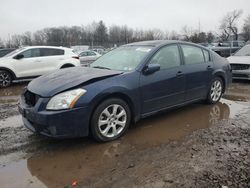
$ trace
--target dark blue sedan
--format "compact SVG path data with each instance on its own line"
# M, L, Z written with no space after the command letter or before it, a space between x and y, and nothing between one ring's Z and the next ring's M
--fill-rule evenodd
M98 141L110 141L122 136L132 122L136 122L140 119L166 109L178 107L199 101L205 101L210 104L218 102L231 81L231 69L228 61L215 53L204 47L190 43L178 41L146 41L136 43L128 44L118 48L102 56L89 67L75 68L64 69L53 73L42 76L32 81L22 93L20 103L19 110L23 117L24 125L30 130L47 136L60 138L71 137L79 137L91 135Z

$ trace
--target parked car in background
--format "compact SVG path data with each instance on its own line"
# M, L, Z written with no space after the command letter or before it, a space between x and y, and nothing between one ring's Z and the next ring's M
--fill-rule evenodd
M82 66L87 66L93 62L101 56L100 54L94 51L88 50L86 51L84 51L79 53L80 61Z
M248 44L235 53L234 55L227 58L230 63L232 70L233 75L233 79L239 79L250 80L250 44Z
M198 43L198 44L208 48L216 47L211 43Z
M0 49L0 58L15 50L15 48L3 48L5 49Z
M228 57L235 53L235 52L241 48L245 45L245 42L243 41L226 41L228 42L218 43L218 46L211 47L211 49L221 56L224 57Z
M6 87L10 85L14 81L25 79L29 79L51 72L62 68L66 68L71 67L80 66L79 56L72 52L72 49L62 47L42 46L31 46L29 47L24 47L11 52L4 57L0 59L0 87Z
M86 136L90 134L98 141L111 141L123 135L128 128L131 122L135 122L140 119L164 110L203 100L211 104L218 102L231 81L231 69L228 61L217 54L206 48L192 43L177 41L146 41L136 43L128 44L111 51L98 59L88 67L75 68L62 70L42 76L30 82L28 86L23 92L20 103L19 110L23 117L23 121L25 126L32 131L51 137L79 137Z

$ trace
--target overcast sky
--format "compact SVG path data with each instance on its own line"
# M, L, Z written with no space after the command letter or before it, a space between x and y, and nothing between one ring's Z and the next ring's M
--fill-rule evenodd
M180 31L183 26L186 25L198 30L199 20L203 31L215 31L218 29L219 21L227 12L236 9L242 9L244 12L242 18L250 14L250 0L0 0L0 38L5 39L10 35L22 33L26 31L35 31L44 27L59 26L85 25L95 21L103 20L107 26L114 24L122 25L126 24L130 27L141 29L159 28L165 30L171 31L173 30Z

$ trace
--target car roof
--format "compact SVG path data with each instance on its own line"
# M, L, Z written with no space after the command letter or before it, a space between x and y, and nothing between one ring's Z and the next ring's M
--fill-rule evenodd
M93 50L83 50L85 51L81 51L78 53L89 52L96 52Z
M15 48L1 48L0 51L9 50L15 50Z
M58 49L62 49L67 50L65 49L72 50L70 48L59 46L60 47L56 46L24 46L23 48L27 49L40 48L51 48Z
M144 41L136 42L124 45L125 46L151 46L156 47L168 44L176 43L187 44L195 45L203 48L205 47L194 43L184 41L174 40L151 40L149 41Z

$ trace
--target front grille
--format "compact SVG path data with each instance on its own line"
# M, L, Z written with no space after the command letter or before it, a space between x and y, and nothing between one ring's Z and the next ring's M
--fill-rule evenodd
M24 94L25 103L29 106L33 107L33 105L34 107L39 98L39 96L27 90Z
M242 74L233 74L233 77L246 78L248 78L248 75Z
M232 71L233 70L246 70L250 68L250 65L242 64L231 64Z

